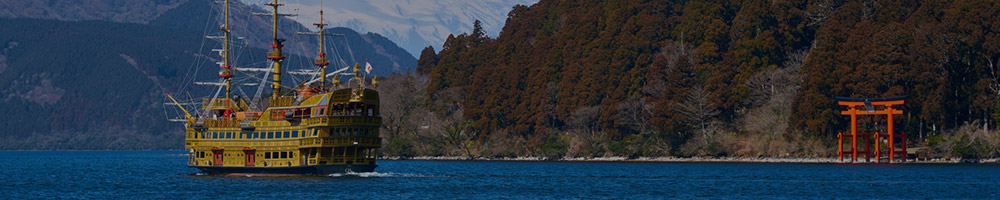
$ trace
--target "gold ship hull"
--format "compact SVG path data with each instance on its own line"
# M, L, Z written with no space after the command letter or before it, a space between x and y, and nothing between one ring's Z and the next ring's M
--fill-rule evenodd
M282 174L324 174L348 172L372 172L376 166L377 149L381 147L381 139L378 135L381 118L378 114L378 94L372 89L343 89L329 93L313 95L294 106L272 106L261 112L234 112L227 116L208 118L193 118L187 122L185 148L190 152L188 165L211 174L247 173ZM229 105L243 105L243 102L224 100L230 101ZM205 104L208 110L214 110L208 106L215 103Z

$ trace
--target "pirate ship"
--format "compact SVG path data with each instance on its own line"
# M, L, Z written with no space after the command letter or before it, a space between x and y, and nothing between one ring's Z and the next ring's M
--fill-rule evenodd
M220 58L217 82L195 82L199 84L219 87L213 97L201 99L200 105L190 98L184 103L178 102L176 98L167 94L171 104L183 111L183 118L174 120L185 123L185 149L190 152L187 165L210 174L325 174L349 172L372 172L376 167L376 156L381 144L379 129L381 122L379 111L379 94L375 89L378 83L376 77L371 78L370 84L362 75L358 64L354 64L352 78L346 83L347 87L340 88L340 74L349 67L327 74L325 68L331 63L323 49L323 37L344 35L325 33L321 10L320 22L315 24L319 32L299 32L298 34L318 36L320 44L317 56L312 63L319 70L290 72L282 71L282 64L286 57L282 51L284 39L278 38L278 19L289 14L280 14L277 9L283 5L276 0L265 5L272 8L272 13L253 13L270 16L274 25L270 50L267 54L268 68L242 68L231 65L232 31L230 27L230 0L224 0L223 5L224 17L219 36L205 36L221 41L222 49L218 49ZM248 73L266 73L255 95L233 96L233 88L238 84L233 82L235 72ZM306 75L319 76L292 88L295 92L284 92L286 86L282 84L282 74ZM267 76L271 76L271 96L262 96L261 92L266 84ZM328 75L333 75L332 84L327 83Z

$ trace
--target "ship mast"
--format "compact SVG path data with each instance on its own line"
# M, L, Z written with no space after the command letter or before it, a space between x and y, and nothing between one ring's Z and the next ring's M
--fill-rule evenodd
M226 90L226 99L231 98L231 78L233 77L229 57L230 30L229 25L229 0L224 0L224 23L223 27L218 29L223 32L223 49L221 53L223 59L223 63L221 63L220 68L221 68L218 76L224 79Z
M273 49L267 53L267 58L271 60L273 64L272 75L273 75L272 86L272 102L278 99L281 95L282 85L281 86L282 62L285 58L282 52L282 43L286 40L278 37L278 18L281 16L294 16L289 14L278 14L278 7L284 5L278 3L278 0L273 0L273 2L264 5L271 6L273 9L272 13L253 13L260 15L271 15L273 20L272 33L272 42L269 46Z
M326 88L326 75L325 66L329 65L329 61L326 57L326 54L323 47L324 43L324 36L346 36L343 34L332 34L324 33L326 24L324 23L323 18L322 2L321 0L320 19L320 23L313 24L319 29L319 32L297 32L297 34L318 36L319 46L319 50L318 57L314 59L314 63L320 70L320 77L319 81L321 90Z

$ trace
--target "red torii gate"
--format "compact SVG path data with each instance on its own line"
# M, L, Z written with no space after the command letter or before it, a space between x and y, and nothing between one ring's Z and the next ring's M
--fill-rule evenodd
M896 96L898 97L874 98L861 98L835 97L839 106L847 106L847 110L841 112L841 115L847 115L851 117L851 134L850 132L851 144L850 151L844 151L843 144L844 137L843 133L838 133L838 155L842 163L845 152L851 154L851 162L857 162L857 157L860 152L866 155L866 162L870 162L870 158L873 152L878 163L881 157L881 152L879 147L883 138L887 139L886 145L888 148L888 162L892 163L895 158L897 153L901 154L900 159L905 162L906 158L906 133L896 134L894 130L894 115L899 115L903 114L903 110L893 108L894 105L903 105L905 101L906 96ZM864 137L866 146L864 151L859 151L857 141L859 136L857 132L857 115L885 115L887 118L887 130L888 134L873 133L860 135ZM895 138L899 138L901 147L901 151L895 151ZM873 136L875 139L875 148L874 153L871 149L871 140ZM862 106L864 110L857 109Z

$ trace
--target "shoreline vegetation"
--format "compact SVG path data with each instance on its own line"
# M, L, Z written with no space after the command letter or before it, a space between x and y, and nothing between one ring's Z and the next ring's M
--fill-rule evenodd
M411 160L434 161L544 161L567 162L673 162L696 163L791 163L842 164L889 164L884 161L881 163L875 163L873 158L871 162L864 162L864 158L859 158L859 163L850 163L846 157L844 162L840 162L838 158L802 158L746 157L640 157L636 158L620 157L567 157L561 158L539 157L476 157L454 156L422 156L410 157L388 156L380 156L379 160ZM994 164L1000 164L1000 159L996 158L983 159L941 158L927 159L919 158L917 159L907 159L906 162L895 162L892 164L904 164L908 163L929 164L946 164L969 163Z
M635 158L617 156L605 157L548 157L532 156L510 157L480 157L458 156L415 156L411 157L391 156L379 156L378 160L388 160L399 161L406 160L429 161L526 161L549 162L672 162L695 163L801 163L824 164L887 164L884 159L881 163L875 163L873 158L870 162L864 162L864 157L858 156L859 163L850 163L848 156L843 163L837 158L807 157L691 157L633 157ZM905 164L909 163L924 164L957 164L962 163L967 164L971 163L986 164L1000 164L1000 158L986 158L982 159L962 158L910 158L903 162L895 162L891 164ZM168 150L0 150L0 152L28 152L51 151L184 151L179 149L170 149ZM167 156L187 157L188 153L178 153L176 154L163 154Z

